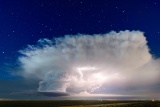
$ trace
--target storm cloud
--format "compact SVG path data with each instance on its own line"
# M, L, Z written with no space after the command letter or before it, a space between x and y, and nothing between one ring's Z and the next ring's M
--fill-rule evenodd
M30 45L25 49L19 51L22 55L18 58L20 65L21 71L17 73L27 79L39 80L39 87L37 87L37 91L42 92L73 93L80 93L85 92L94 94L101 93L110 93L106 90L111 90L128 89L132 86L132 89L141 87L141 89L152 86L160 82L160 63L159 59L154 59L150 53L148 48L146 39L143 32L139 31L130 31L129 30L117 32L113 31L109 33L103 34L99 34L89 35L85 34L69 35L51 40L47 39L40 39L36 45Z

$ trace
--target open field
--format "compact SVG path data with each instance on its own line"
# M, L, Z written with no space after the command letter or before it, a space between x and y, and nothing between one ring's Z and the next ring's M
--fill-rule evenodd
M0 101L0 107L160 107L160 101L153 101L155 102L149 101L110 101L102 100L104 101L98 100L65 100L61 101Z

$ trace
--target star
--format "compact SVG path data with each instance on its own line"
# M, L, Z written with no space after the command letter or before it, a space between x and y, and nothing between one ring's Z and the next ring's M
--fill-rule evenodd
M124 13L125 11L126 10L121 11Z

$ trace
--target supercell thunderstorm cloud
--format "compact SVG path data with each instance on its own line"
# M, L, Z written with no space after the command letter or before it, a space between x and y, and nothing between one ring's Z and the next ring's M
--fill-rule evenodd
M159 59L154 59L150 52L146 39L143 32L137 31L130 31L126 30L126 31L115 32L113 31L109 33L105 34L99 34L89 35L85 34L69 35L51 40L47 39L40 39L36 46L30 45L25 49L19 52L23 55L18 59L22 70L18 73L25 78L30 79L35 79L39 80L39 87L37 87L39 92L59 92L74 93L78 94L83 92L92 93L107 93L107 89L112 89L114 88L118 90L121 87L145 87L159 83L160 65Z

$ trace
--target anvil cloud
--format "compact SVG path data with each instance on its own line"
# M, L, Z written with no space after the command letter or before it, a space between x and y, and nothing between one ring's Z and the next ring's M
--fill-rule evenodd
M154 59L150 53L148 48L146 39L143 32L139 31L130 31L126 30L126 31L115 32L113 31L109 33L105 34L100 34L88 35L84 34L72 35L66 35L65 37L55 38L53 40L45 39L40 39L36 46L30 45L25 49L24 49L19 52L23 55L19 57L20 66L22 70L18 74L28 79L33 79L39 80L39 87L37 87L39 92L52 92L81 93L85 92L92 93L110 93L106 91L112 89L117 90L121 89L127 89L131 87L134 89L141 87L141 89L160 83L160 72L159 59Z

